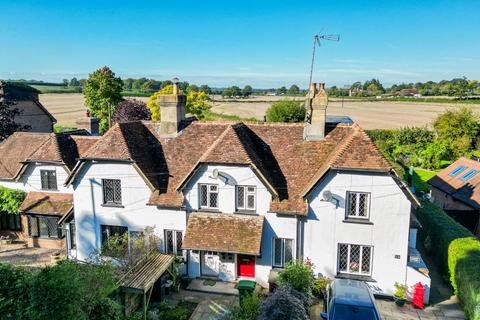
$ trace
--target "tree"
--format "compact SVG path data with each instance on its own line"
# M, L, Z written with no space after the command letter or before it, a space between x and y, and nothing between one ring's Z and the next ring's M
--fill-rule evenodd
M68 86L69 82L68 79L64 79L62 80L63 86Z
M196 85L191 84L193 85L188 85L185 90L187 93L194 92L192 91L198 92L199 90L198 86Z
M32 280L32 273L23 268L17 267L7 264L0 264L0 314L2 315L2 319L8 320L21 319L28 319L29 292L27 289Z
M209 102L209 99L206 93L202 91L200 92L194 91L190 91L187 96L186 111L196 116L200 119L202 119L207 111L210 110L211 106Z
M142 101L134 99L128 99L119 103L116 109L115 116L114 114L113 120L116 122L128 121L149 120L151 117L150 112L145 103Z
M207 94L212 94L212 89L207 85L201 85L199 90L206 93Z
M149 109L150 109L151 115L151 119L155 121L157 121L161 120L160 115L160 108L158 104L158 97L159 95L163 95L172 94L173 92L173 84L169 84L161 89L150 96L146 104ZM182 93L182 91L179 92Z
M253 92L253 88L249 85L247 85L243 88L242 93L243 97L249 97Z
M300 88L296 85L294 84L288 89L287 94L290 95L298 95L300 92Z
M276 89L276 94L279 95L285 95L287 92L287 90L285 86L283 86L281 87Z
M480 129L479 118L478 114L474 113L472 109L468 107L463 107L456 110L448 110L436 118L433 125L438 135L438 139L447 141L454 157L457 158L463 155L472 149Z
M229 97L233 98L242 96L242 90L237 86L233 86L229 87L222 92L222 96L225 97Z
M125 80L123 80L124 85L124 89L127 91L131 91L133 86L133 82L136 81L132 78L128 78Z
M73 77L70 81L69 86L75 87L80 86L80 83L76 77Z
M97 70L90 74L88 79L86 82L84 90L85 103L88 108L91 115L100 119L100 130L103 134L109 128L110 122L110 117L114 115L116 107L123 99L121 93L123 89L123 83L120 77L116 77L114 72L106 66Z
M16 103L5 99L0 99L0 142L7 138L16 131L21 131L30 129L30 126L20 124L15 121L15 117L23 113L19 109L15 107Z
M303 122L305 118L306 109L301 101L284 100L274 102L271 106L266 112L267 122Z

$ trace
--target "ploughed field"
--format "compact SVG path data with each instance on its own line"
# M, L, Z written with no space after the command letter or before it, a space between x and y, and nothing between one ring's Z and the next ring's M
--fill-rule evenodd
M449 108L460 108L462 104L446 103L424 103L410 102L376 101L372 102L364 101L347 100L331 99L327 111L327 115L345 115L350 117L365 129L386 129L410 126L417 126L430 125L435 117ZM86 109L84 105L83 95L78 93L64 94L40 94L40 101L54 116L62 126L74 126L76 118L82 117ZM262 120L272 101L286 98L271 96L232 100L224 100L215 95L212 111L216 113L221 113L231 115L237 115L243 118L249 118L253 117ZM475 111L480 112L480 105L470 105ZM148 101L146 97L127 98ZM290 98L303 100L303 97Z

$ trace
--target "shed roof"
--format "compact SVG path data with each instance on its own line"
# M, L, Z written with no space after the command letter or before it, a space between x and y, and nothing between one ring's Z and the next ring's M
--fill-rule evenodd
M68 213L73 209L73 194L59 193L35 192L29 192L24 200L20 206L19 211L21 212L38 214L59 216L63 216Z
M159 253L155 251L150 254L146 259L139 263L121 282L122 289L127 291L129 290L138 291L143 293L150 289L154 284L164 273L174 261L174 256Z

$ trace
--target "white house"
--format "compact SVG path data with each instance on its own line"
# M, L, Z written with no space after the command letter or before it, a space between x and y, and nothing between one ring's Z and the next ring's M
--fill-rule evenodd
M71 257L86 261L111 235L126 233L135 238L146 227L153 227L161 242L161 251L183 256L187 263L186 271L192 277L206 277L229 281L245 278L253 279L267 288L270 271L283 268L292 259L310 259L316 274L331 277L347 277L365 280L386 294L392 294L395 282L413 284L409 276L409 241L411 208L418 203L397 177L390 166L361 128L357 124L332 122L326 117L327 95L323 85L312 87L308 98L308 120L305 124L208 122L185 119L185 96L176 93L159 97L161 122L129 122L116 124L86 151L82 153L66 181L66 188L73 188L75 235L76 248L68 247Z

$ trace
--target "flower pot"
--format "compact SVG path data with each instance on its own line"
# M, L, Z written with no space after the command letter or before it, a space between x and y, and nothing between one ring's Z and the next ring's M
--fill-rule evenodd
M405 304L406 300L403 298L399 298L394 296L394 300L396 305L400 307L403 307Z

